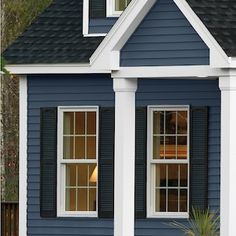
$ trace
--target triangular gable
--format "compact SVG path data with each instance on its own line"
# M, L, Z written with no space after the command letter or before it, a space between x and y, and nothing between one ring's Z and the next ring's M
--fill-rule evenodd
M209 65L209 49L174 2L173 0L158 0L130 38L122 49L120 56L120 66L168 66L191 65Z
M201 45L205 50L205 54L203 57L205 61L200 63L196 62L190 65L199 65L210 64L211 67L218 67L222 68L230 66L229 65L228 57L215 39L209 32L208 30L191 8L185 0L133 0L127 8L107 35L103 41L94 53L90 59L90 63L93 68L100 69L119 70L120 66L120 54L123 58L122 49L130 38L137 28L141 27L143 19L147 16L149 12L156 3L158 1L166 1L167 4L174 3L180 14L186 18L184 18L192 27L192 32L197 33L202 40L198 42L205 42ZM210 53L210 58L207 58L207 48L209 48ZM165 57L170 57L167 53ZM210 63L207 63L209 59ZM147 63L147 67L149 66Z

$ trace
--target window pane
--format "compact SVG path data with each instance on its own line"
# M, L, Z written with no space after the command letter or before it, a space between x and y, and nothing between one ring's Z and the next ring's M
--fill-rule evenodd
M178 212L178 190L176 189L172 190L174 189L169 189L168 192L168 212Z
M96 164L90 164L89 167L89 185L92 186L96 186L97 184L97 177L98 173L97 166Z
M180 165L180 186L183 187L187 187L188 183L187 178L188 180L188 165Z
M75 137L75 159L85 159L85 137Z
M183 136L183 137L178 136L177 139L177 145L178 143L177 150L177 158L180 159L187 159L187 136Z
M76 112L75 115L75 134L79 135L80 134L85 134L85 112Z
M78 164L78 186L80 186L87 187L88 185L88 164Z
M88 112L87 115L87 134L96 134L96 112Z
M168 164L168 187L178 187L178 165L174 164L170 164L169 166Z
M156 204L155 202L156 208L156 212L166 212L166 190L164 189L157 189L156 192Z
M96 137L87 137L87 159L96 159Z
M66 186L76 186L76 164L67 164L66 167Z
M75 152L73 152L74 148L74 138L72 137L64 137L63 140L63 159L73 159L74 157L73 153Z
M166 165L158 164L156 166L156 187L166 187Z
M176 134L176 112L174 111L175 112L171 111L166 111L166 132L164 133L169 134Z
M154 111L153 114L153 134L164 134L164 112L158 111Z
M89 191L89 211L96 211L96 189L94 188L90 188Z
M187 190L180 190L180 212L187 212Z
M155 136L157 137L153 137L153 159L163 159L164 157L164 137L162 136Z
M178 134L187 134L187 120L188 122L187 115L187 111L178 111Z
M69 134L74 134L74 113L72 112L65 112L64 115L64 123L63 127L64 125L63 133L68 135Z
M123 11L128 5L131 1L132 0L115 0L115 11Z
M66 211L75 211L76 209L76 190L75 188L71 189L68 189L67 187L66 192L66 204L65 202L66 207Z
M77 201L78 209L76 210L81 211L86 211L88 210L87 203L87 195L88 189L86 188L79 188L78 191L78 197Z
M176 159L176 137L174 136L166 136L165 139L165 159Z

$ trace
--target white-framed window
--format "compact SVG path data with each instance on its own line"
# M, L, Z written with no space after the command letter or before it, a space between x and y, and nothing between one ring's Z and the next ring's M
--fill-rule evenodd
M58 197L57 206L58 212L58 216L70 216L93 217L97 217L97 212L98 186L97 182L98 168L98 107L58 107L58 187L57 185Z
M107 16L110 17L116 17L120 16L120 15L125 9L131 1L132 0L107 0Z
M147 213L148 217L168 218L187 218L189 215L189 164L189 106L148 106L148 146L147 153L148 157L147 172Z

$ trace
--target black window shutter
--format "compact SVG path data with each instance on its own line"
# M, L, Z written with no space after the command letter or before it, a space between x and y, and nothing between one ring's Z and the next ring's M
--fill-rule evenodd
M99 138L99 156L98 161L99 165L98 184L98 214L100 218L113 218L114 216L114 158L114 132L115 112L114 108L100 108L100 115Z
M146 107L140 107L136 108L136 131L135 152L135 207L136 211L135 213L136 219L142 219L146 218L146 154L147 132L147 112Z
M89 4L90 12L90 17L93 18L106 18L106 0L90 0Z
M57 203L56 205L57 197L57 108L41 108L40 127L40 213L41 217L56 217L57 213Z
M208 206L208 107L191 107L191 118L190 135L191 139L190 144L190 212L193 207L202 210L206 209Z

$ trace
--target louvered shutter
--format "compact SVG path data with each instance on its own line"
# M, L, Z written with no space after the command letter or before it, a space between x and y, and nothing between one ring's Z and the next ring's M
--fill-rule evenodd
M99 138L99 161L98 159L99 165L98 183L99 193L98 206L99 218L113 218L114 214L114 129L115 115L114 108L100 108L100 115Z
M41 217L56 217L57 213L57 203L56 205L57 197L57 108L41 108L40 131L40 143L41 141L40 148L40 213Z
M208 107L192 107L191 110L190 141L190 211L192 207L197 208L202 210L208 208Z

